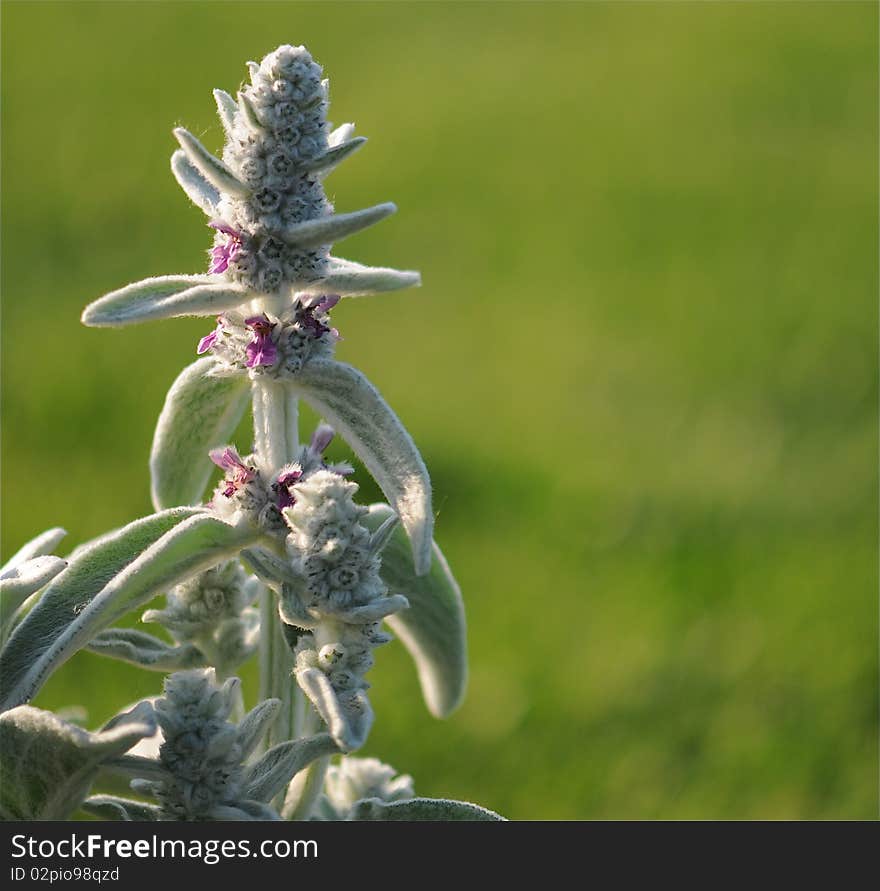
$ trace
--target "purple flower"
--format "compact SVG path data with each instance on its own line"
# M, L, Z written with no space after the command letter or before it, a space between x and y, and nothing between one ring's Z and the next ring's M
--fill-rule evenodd
M333 428L326 424L320 424L316 429L311 439L309 449L319 455L323 453L329 445L335 434Z
M304 472L299 464L295 464L280 474L274 487L278 495L278 506L280 510L293 506L296 502L295 498L290 492L290 487L301 479Z
M296 500L289 488L303 479L306 474L319 470L328 470L342 476L353 473L353 469L347 463L327 465L323 460L322 455L335 435L333 428L326 424L320 424L316 429L305 452L300 454L300 461L286 466L282 470L273 486L277 496L278 507L282 510L295 504Z
M323 334L328 333L336 340L341 339L338 330L327 325L317 318L316 315L326 315L340 300L340 295L313 295L302 300L297 310L296 317L297 322L305 329L311 332L312 336L316 339L320 338Z
M216 246L211 251L211 263L208 271L212 274L225 272L230 262L234 262L242 246L244 235L218 219L208 223L209 226L228 236L225 244Z
M256 475L254 471L245 465L234 447L228 446L212 450L209 454L210 460L217 466L226 471L226 487L222 494L229 499L236 491L247 483L255 479Z
M215 330L204 337L199 342L197 348L197 354L201 355L212 349L218 337L222 333L223 327L223 316L217 316L217 326Z
M271 337L275 324L270 321L267 316L263 314L245 320L245 324L253 333L253 338L246 348L246 357L245 365L249 368L274 364L277 358L277 348Z

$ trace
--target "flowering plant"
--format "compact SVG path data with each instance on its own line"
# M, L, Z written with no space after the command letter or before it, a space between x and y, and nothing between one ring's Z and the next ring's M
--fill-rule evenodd
M349 123L332 130L326 119L329 83L304 47L283 46L250 67L250 81L235 98L218 89L214 94L227 139L221 158L214 157L190 132L178 127L170 167L185 193L206 215L214 236L207 273L152 277L109 293L85 308L83 323L100 328L181 316L208 316L217 321L196 346L199 357L173 383L157 424L150 461L154 513L78 547L64 560L53 555L65 533L54 528L25 545L2 570L0 624L0 815L5 819L64 819L80 808L104 818L131 820L500 820L496 814L468 803L415 797L412 779L375 760L351 756L366 742L373 720L366 679L377 649L396 634L413 657L428 709L441 718L460 703L466 682L465 622L460 590L434 538L430 480L422 458L399 419L362 372L333 358L339 335L329 316L342 299L419 285L418 273L371 267L330 255L332 244L394 213L392 203L337 215L323 190L324 177L365 143ZM166 674L163 695L138 703L93 733L28 704L54 670L81 649ZM379 484L388 503L358 505L350 465L327 463L323 454L337 431ZM246 712L236 668L257 653L260 664L259 702ZM141 617L168 632L165 638L114 624L164 592L166 605ZM254 424L253 449L244 454L228 441L250 405ZM136 798L89 793L108 773L126 777ZM301 398L325 419L302 445L297 414ZM224 473L206 501L212 464Z

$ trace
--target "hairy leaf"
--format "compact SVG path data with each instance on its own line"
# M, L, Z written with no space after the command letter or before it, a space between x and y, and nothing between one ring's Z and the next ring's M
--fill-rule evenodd
M323 278L305 287L302 293L332 293L347 297L354 297L398 290L421 285L421 275L416 271L367 266L341 258L331 257L329 270Z
M206 665L205 655L193 644L171 645L145 632L135 629L114 628L99 632L88 644L87 649L99 655L115 658L148 669L167 673Z
M178 127L172 131L189 159L207 180L218 189L226 194L241 198L247 197L251 191L245 184L241 183L228 167L208 151L199 140L185 129Z
M19 618L19 610L28 598L46 585L66 567L66 561L54 556L45 555L30 559L22 564L7 569L0 580L0 647L5 641Z
M393 203L388 202L361 210L342 214L331 215L293 224L275 233L280 239L293 246L300 248L306 248L335 242L371 226L377 223L396 212L397 208Z
M470 803L443 799L416 798L395 802L386 802L376 798L360 800L353 807L348 819L358 821L425 821L438 822L461 821L504 821L503 817L492 811Z
M318 172L323 177L327 176L333 169L364 145L368 139L364 137L357 137L330 147L321 155L300 165L307 172Z
M381 576L391 592L404 595L409 602L409 608L388 617L386 621L410 653L415 662L426 704L435 717L445 717L459 705L463 697L467 679L467 651L465 615L461 592L439 547L434 542L430 571L425 575L417 575L405 537L399 527L392 532L382 554ZM386 504L373 504L363 521L370 530L379 529L394 513Z
M216 215L217 207L220 200L220 194L216 187L209 183L189 159L183 149L178 149L171 155L171 167L173 175L189 199L207 215L212 217Z
M61 820L69 816L83 801L103 761L126 751L143 737L151 735L156 729L150 708L137 707L110 728L93 734L63 721L52 713L24 705L0 714L0 817L4 820Z
M411 541L416 570L420 575L430 569L433 526L430 481L426 467L412 439L392 410L374 387L359 371L348 365L331 360L316 359L306 363L289 385L322 414L349 444L374 478L398 515Z
M324 733L315 736L281 743L268 750L249 770L245 779L245 794L247 798L268 802L283 789L298 772L319 757L338 753L338 748L329 734Z
M217 107L218 115L225 131L227 135L231 135L234 127L235 116L238 110L237 104L234 98L226 92L220 89L215 89L213 93Z
M207 456L211 449L227 442L241 419L249 402L250 392L247 378L243 376L215 377L210 374L217 364L211 356L198 360L183 370L169 390L155 431L150 459L153 504L158 509L181 504L200 503L214 467Z
M136 522L103 539L84 552L57 577L36 606L15 630L0 658L0 686L3 709L28 701L39 689L51 672L89 642L90 638L128 612L146 603L154 594L228 558L258 538L258 532L251 527L234 527L196 508L176 508Z
M241 758L245 760L257 746L269 728L277 718L281 707L281 702L277 699L267 699L260 703L244 716L238 724L238 742L241 748Z
M0 579L5 578L10 571L37 557L51 554L66 535L66 530L60 527L55 527L44 532L27 543L14 554L0 569Z
M297 681L324 721L332 738L341 751L347 753L360 748L366 740L373 722L373 712L367 697L359 690L359 707L357 711L343 709L327 675L318 668L302 668L295 671Z
M84 811L109 821L152 822L161 820L161 811L158 806L109 795L96 795L88 798L81 806Z
M249 292L240 286L234 285L219 276L206 275L182 275L153 277L126 286L102 297L87 306L82 315L83 324L93 327L112 327L182 316L213 316L239 306L248 300Z

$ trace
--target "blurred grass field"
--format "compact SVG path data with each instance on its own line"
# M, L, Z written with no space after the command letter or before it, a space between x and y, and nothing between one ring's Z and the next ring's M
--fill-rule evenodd
M238 86L247 61L287 42L307 44L332 80L332 121L354 120L371 143L327 182L340 212L392 199L400 214L339 247L343 257L423 271L422 289L344 303L333 316L344 337L338 355L366 371L414 434L434 478L438 537L462 585L468 609L472 675L467 703L448 723L429 718L405 652L395 643L381 652L372 675L377 721L366 751L414 775L420 794L472 799L514 818L875 818L878 804L877 475L878 11L873 3L493 3L3 3L2 540L6 554L49 525L66 526L70 545L150 511L146 456L165 392L210 324L184 319L117 331L83 329L78 318L84 303L130 280L203 268L211 234L170 177L171 127L182 123L216 150L222 141L210 90ZM155 692L159 677L81 653L56 674L35 703L50 708L82 702L96 724L130 701Z

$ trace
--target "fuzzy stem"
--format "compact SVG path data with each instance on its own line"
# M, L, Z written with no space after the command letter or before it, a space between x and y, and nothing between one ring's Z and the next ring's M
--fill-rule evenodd
M267 477L277 472L289 459L288 451L287 392L283 385L273 381L254 380L253 385L253 405L254 435L257 460L261 470Z
M292 461L299 450L299 417L298 398L290 388L285 387L285 415L287 450L287 460Z
M261 616L260 659L260 702L272 697L282 702L280 713L269 729L266 740L267 748L295 737L295 721L296 703L294 692L299 689L292 675L294 660L283 634L277 611L276 596L265 586L261 595L260 608Z
M309 819L323 787L324 780L330 761L330 755L317 758L296 775L289 784L281 813L284 820L300 821ZM315 709L306 703L307 710L301 736L309 736L317 733L323 724Z

